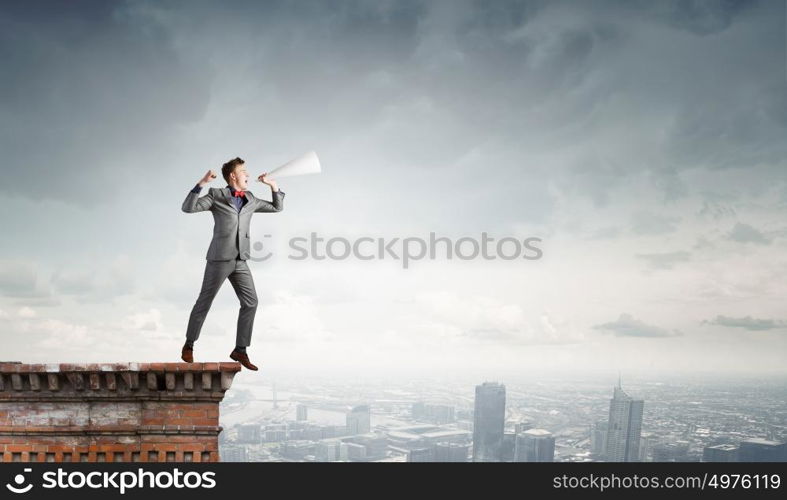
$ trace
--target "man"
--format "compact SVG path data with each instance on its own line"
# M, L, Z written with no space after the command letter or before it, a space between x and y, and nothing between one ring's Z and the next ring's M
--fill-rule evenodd
M212 302L225 279L229 279L240 302L240 310L237 324L236 345L229 357L252 371L259 369L250 362L246 349L250 344L254 319L258 302L252 275L246 262L250 255L249 227L252 214L256 212L282 212L285 193L279 190L274 180L267 179L267 172L257 178L272 188L272 202L256 198L247 190L249 176L241 158L235 158L222 165L222 174L228 185L224 189L210 188L205 196L199 197L200 190L216 176L213 171L209 171L188 194L181 208L186 214L210 210L214 219L213 237L207 253L207 261L200 293L190 315L186 336L186 341L182 349L182 359L186 362L193 362L193 344L199 337L201 328Z

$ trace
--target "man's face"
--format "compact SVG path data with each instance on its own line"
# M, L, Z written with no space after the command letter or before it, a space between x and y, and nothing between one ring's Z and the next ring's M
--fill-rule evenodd
M233 180L234 176L235 185L240 188L245 190L248 186L248 182L249 176L246 169L245 164L240 165L236 166L232 174L230 174L230 180Z

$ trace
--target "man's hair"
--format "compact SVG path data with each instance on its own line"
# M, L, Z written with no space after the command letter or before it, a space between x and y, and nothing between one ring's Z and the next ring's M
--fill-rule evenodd
M226 182L230 183L229 176L234 170L237 166L246 163L240 157L236 157L223 164L222 169L222 174Z

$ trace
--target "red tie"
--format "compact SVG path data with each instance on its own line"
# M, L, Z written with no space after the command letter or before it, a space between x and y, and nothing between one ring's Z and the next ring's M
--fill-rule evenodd
M245 191L237 191L237 190L233 192L233 196L236 197L244 197L245 195Z

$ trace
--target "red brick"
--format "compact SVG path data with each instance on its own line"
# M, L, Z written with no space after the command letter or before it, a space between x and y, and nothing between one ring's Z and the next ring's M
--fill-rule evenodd
M211 452L206 461L217 461L219 404L224 395L215 384L211 391L202 390L201 374L205 372L236 371L240 368L238 363L107 363L44 365L30 365L2 363L0 369L4 374L19 373L25 380L27 373L47 373L49 377L56 377L58 390L48 390L48 384L43 384L41 391L31 391L25 385L23 391L0 391L0 432L23 434L0 436L0 449L3 453L3 461L10 461L13 453L21 453L23 461L28 460L32 451L36 453L34 460L45 462L47 453L54 454L54 460L80 462L82 453L88 453L88 461L95 461L98 453L103 453L107 462L115 461L115 454L122 454L119 460L132 461L132 453L139 453L139 461L148 461L148 451L159 451L159 461L166 461L166 452L174 452L176 461L184 461L184 452L192 453L192 461L199 462L203 451ZM194 373L194 389L187 391L162 391L147 388L145 374L151 371L170 372L180 386L185 372ZM124 381L114 390L107 388L105 374L116 375L130 371L141 372L139 391L129 391ZM66 373L83 373L84 390L75 393ZM100 384L90 389L90 374L100 374ZM75 400L53 400L61 395L75 394ZM207 401L192 401L195 396L211 399ZM6 374L6 386L11 384Z
M196 410L182 410L182 417L196 417L205 418L207 413L206 410L200 409Z

